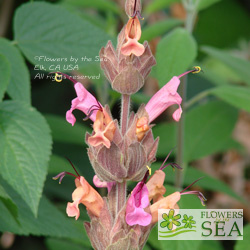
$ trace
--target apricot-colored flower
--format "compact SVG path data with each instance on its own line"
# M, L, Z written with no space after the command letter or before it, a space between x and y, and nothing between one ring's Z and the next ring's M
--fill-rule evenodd
M163 186L165 178L165 173L161 170L156 170L155 172L146 184L147 187L149 192L149 199L151 202L152 198L154 203L163 198L164 193L165 195L166 190L164 186Z
M148 118L147 117L143 117L141 118L137 121L136 128L136 134L139 142L140 141L141 141L145 134L149 129L150 128L148 124L149 124Z
M101 110L98 110L96 115L96 119L94 123L93 128L95 133L94 135L89 137L88 139L88 143L93 146L97 146L102 144L106 146L108 148L110 148L116 128L114 121L113 121L105 110L105 109Z
M138 42L141 36L141 29L140 22L137 16L134 17L129 19L126 25L125 30L125 34L126 42L121 48L121 53L126 56L131 56L129 55L133 54L137 56L141 56L144 53L145 49L143 45Z
M168 196L161 199L152 205L150 206L150 210L152 217L152 224L156 223L158 220L158 209L177 209L178 207L177 203L180 199L181 195L180 192L175 192L175 193L168 195Z
M73 203L68 202L66 211L68 216L71 217L75 217L76 221L79 217L80 213L78 206L80 203L84 204L89 211L96 216L99 217L101 209L102 209L104 202L102 198L96 190L90 186L90 184L86 181L84 177L80 176L80 177L75 179L75 182L76 188L73 193L72 196Z

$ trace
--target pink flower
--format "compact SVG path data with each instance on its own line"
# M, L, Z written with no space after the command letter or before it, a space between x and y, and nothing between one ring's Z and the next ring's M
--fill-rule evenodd
M74 85L75 90L77 95L77 98L73 99L72 101L70 110L67 111L66 116L66 120L73 126L76 120L74 115L72 114L73 110L77 109L82 111L83 112L93 121L95 121L97 111L100 105L92 94L88 92L80 82L76 82ZM91 111L91 115L90 113Z
M180 107L174 112L172 116L175 121L179 121L181 117L182 111L182 109L180 105L182 101L181 97L177 92L180 82L180 78L185 75L189 73L199 73L201 70L201 68L197 66L193 68L195 69L186 72L177 77L178 76L175 76L165 85L150 99L145 108L149 116L149 123L150 123L166 110L169 106L176 104Z
M75 179L75 183L76 187L72 195L72 199L73 201L72 203L68 202L66 211L68 216L71 217L75 217L76 221L79 218L80 214L79 207L78 207L80 203L84 204L86 207L88 211L89 211L96 216L99 217L101 209L102 209L104 203L102 198L96 190L86 181L84 177L80 176L80 177Z
M101 188L106 187L108 190L109 193L111 189L116 183L117 182L109 182L101 181L97 176L96 174L93 178L93 182L96 187Z
M133 54L137 56L141 56L144 53L145 49L143 45L138 42L141 36L141 28L139 19L138 19L136 15L135 17L129 19L127 24L126 25L125 30L125 34L126 42L121 48L121 53L126 56L131 56L129 55Z
M137 224L142 226L146 226L150 224L152 219L152 218L151 214L144 211L144 207L145 208L150 205L148 195L148 190L144 182L139 182L133 190L127 202L126 213L126 220L127 224L131 226Z
M179 121L179 120L181 116L182 110L180 105L182 101L182 99L178 93L177 92L178 87L180 83L180 81L178 77L174 76L171 80L156 93L150 100L145 107L146 110L149 116L149 123L150 123L162 113L170 106L174 104L176 104L180 107L174 112L173 116L174 120Z

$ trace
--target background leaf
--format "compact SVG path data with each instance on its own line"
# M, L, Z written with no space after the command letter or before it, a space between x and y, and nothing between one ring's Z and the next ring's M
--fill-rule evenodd
M44 70L51 71L55 71L55 65L61 65L56 70L64 72L70 63L74 68L75 65L84 66L84 65L95 62L95 57L99 55L100 48L106 44L111 38L101 29L62 8L52 4L40 2L23 4L16 12L14 23L15 40L19 47L31 63L38 65L44 65ZM53 62L49 61L39 60L39 56L44 56L48 58L66 58L66 60ZM70 62L70 57L79 59L77 63ZM89 63L87 59L82 61L80 57L91 59Z
M89 241L83 227L83 224L74 220L74 218L67 218L53 205L44 197L42 197L39 206L37 217L33 215L30 209L21 197L10 187L8 187L8 184L4 183L4 188L8 189L8 193L12 199L16 202L19 211L18 218L21 224L17 224L15 220L11 217L7 209L5 208L0 199L0 211L1 209L0 218L1 222L0 225L0 231L7 231L11 232L15 234L24 235L49 236L53 237L57 237L69 239L73 239L78 242L86 246L90 246ZM66 201L64 206L66 208Z
M248 84L250 84L250 72L249 70L250 66L250 62L235 56L233 56L227 52L220 50L219 49L207 46L202 46L201 49L202 51L211 56L221 61L225 64L239 76L241 80Z
M0 172L2 176L22 197L35 215L36 215L47 171L47 166L51 148L51 138L49 128L45 120L35 109L30 107L27 105L14 101L6 101L0 104L0 159Z
M223 86L216 88L212 89L211 93L215 95L221 99L236 107L247 111L250 112L250 88L243 87L229 86Z
M150 14L154 13L155 12L163 9L166 8L172 4L172 3L181 2L181 0L156 0L152 1L147 5L145 9L145 13Z
M69 143L77 144L81 145L85 144L85 133L90 130L86 125L86 127L77 122L74 126L74 127L65 120L67 119L60 116L52 115L47 114L49 115L45 115L45 117L51 129L52 133L53 140L58 142Z
M7 58L4 56L0 54L0 84L1 82L0 89L0 102L3 99L4 95L5 92L9 83L10 79L10 64Z
M243 240L240 240L236 241L235 250L243 250L248 249L250 242L250 224L246 224L248 225L244 226L243 231Z
M226 149L237 147L238 144L233 141L230 137L238 117L238 113L236 109L226 103L218 101L214 101L196 107L187 112L185 120L186 124L185 131L185 144L184 157L187 162L206 156L213 153L222 151ZM176 123L166 123L155 126L153 129L155 136L160 136L161 139L159 145L158 152L158 156L165 157L171 149L176 146Z
M115 2L108 0L83 0L85 1L79 0L63 0L62 3L63 4L70 4L68 5L73 6L71 5L84 8L92 8L96 10L107 11L111 11L117 14L121 14L121 10L120 9Z
M181 74L189 67L196 57L197 53L197 46L195 41L188 31L182 28L177 28L164 37L159 43L157 47L156 58L157 62L156 69L157 74L157 78L161 87L170 80L173 76L177 76Z
M10 70L11 75L10 82L7 89L7 92L11 98L20 101L30 104L31 103L30 82L30 78L29 73L22 56L17 48L6 39L2 38L0 38L0 54L3 54L8 60L10 64L11 69Z
M18 210L16 205L10 197L6 192L3 187L4 186L0 185L0 199L3 204L9 212L11 216L13 216L14 219L17 220L18 214Z
M209 7L214 4L219 2L220 1L222 0L202 0L200 1L199 1L197 9L200 11Z
M161 21L159 21L149 26L147 26L144 28L142 28L142 32L141 39L139 40L143 41L145 40L150 41L155 38L165 34L167 32L171 29L182 24L184 22L178 19L170 19L169 17L169 19Z

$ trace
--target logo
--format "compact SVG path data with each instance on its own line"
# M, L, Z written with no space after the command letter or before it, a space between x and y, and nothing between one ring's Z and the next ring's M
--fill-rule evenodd
M243 240L243 209L174 209L158 209L158 239L161 240Z

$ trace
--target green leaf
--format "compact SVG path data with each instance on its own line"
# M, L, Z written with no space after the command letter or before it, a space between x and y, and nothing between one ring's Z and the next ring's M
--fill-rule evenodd
M198 4L197 9L200 11L205 9L216 3L217 3L222 0L200 0Z
M185 150L184 157L186 162L188 162L218 152L231 148L238 147L230 137L238 117L238 113L236 109L226 103L218 101L213 101L194 108L186 113L185 140ZM159 145L158 152L158 156L165 157L171 149L176 146L176 123L165 123L155 126L153 129L155 136L160 136L161 139Z
M238 117L238 111L234 108L227 104L219 101L213 101L215 102L210 102L204 105L201 105L191 110L187 114L186 126L185 135L185 149L184 158L187 163L191 161L213 153L220 149L224 146L226 141L230 138Z
M163 35L167 32L173 28L182 24L184 22L178 19L168 19L166 20L160 21L153 24L142 29L142 35L140 40L143 41L145 40L150 41L155 38Z
M111 11L117 14L121 14L121 10L114 1L106 0L83 0L85 1L79 0L63 0L62 3L63 4L68 4L79 7L80 8L94 8L95 10L106 11Z
M5 56L8 60L10 64L10 81L7 90L7 92L11 98L20 101L22 101L29 104L31 103L30 82L30 78L28 70L23 58L18 49L11 44L7 39L1 38L0 39L0 53Z
M247 225L243 227L243 240L240 240L236 241L235 248L233 249L238 250L245 250L249 248L250 240L250 224L247 224Z
M145 9L145 13L150 14L151 14L160 10L162 10L168 7L172 4L174 3L181 2L181 0L156 0L152 1L147 5Z
M212 89L211 93L218 97L224 101L236 107L247 111L250 112L250 88L243 87L227 86L223 86L216 88Z
M0 186L0 199L13 218L18 222L17 220L18 214L18 210L16 205L10 197L6 192L2 186L1 184Z
M217 250L223 250L222 243L221 245L220 241L212 240L204 240L206 241L202 241L201 246L200 244L199 250L212 250L210 249Z
M36 2L32 3L26 3L17 9L14 20L14 30L16 43L30 62L36 65L44 65L44 70L51 71L66 71L73 70L68 66L70 65L75 69L84 65L95 62L95 57L99 55L100 48L105 45L110 38L104 31L78 16L71 13L59 6L43 2ZM49 61L55 58L62 58L62 61ZM76 63L69 60L72 58L79 59ZM61 67L54 68L57 64Z
M219 60L229 67L232 70L236 73L241 80L248 84L250 84L250 62L247 61L243 59L232 55L227 52L224 51L219 49L207 46L202 46L201 49L202 51L211 56Z
M25 235L46 236L57 237L69 239L72 239L86 246L90 246L90 244L82 223L74 220L74 218L67 218L54 206L43 196L39 205L38 214L35 218L34 216L29 208L19 195L15 191L8 187L9 194L13 200L15 200L19 210L18 220L21 222L18 225L15 220L11 217L8 211L0 200L0 222L0 232L8 231L20 235ZM66 202L65 205L66 208Z
M2 176L22 197L36 216L37 211L42 192L43 186L47 172L47 167L52 144L49 128L44 118L34 109L25 104L14 101L7 101L0 103L0 141L0 172Z
M0 87L0 102L1 102L4 96L4 94L7 88L10 81L10 64L6 57L0 54Z
M77 122L74 126L74 127L66 121L66 118L59 116L47 114L45 117L51 129L52 133L53 140L59 142L67 143L71 143L80 145L84 145L85 143L85 133L91 130Z
M173 76L177 76L183 73L193 62L196 57L197 53L197 46L195 41L190 33L186 30L182 28L177 28L164 37L159 43L157 47L156 58L157 62L156 69L157 74L157 78L161 87L165 85Z
M83 249L83 246L75 243L71 241L63 240L55 238L47 238L45 242L46 245L49 250L69 250L67 249L76 250L81 250ZM86 245L84 248L86 250L90 250L93 248L86 248Z

